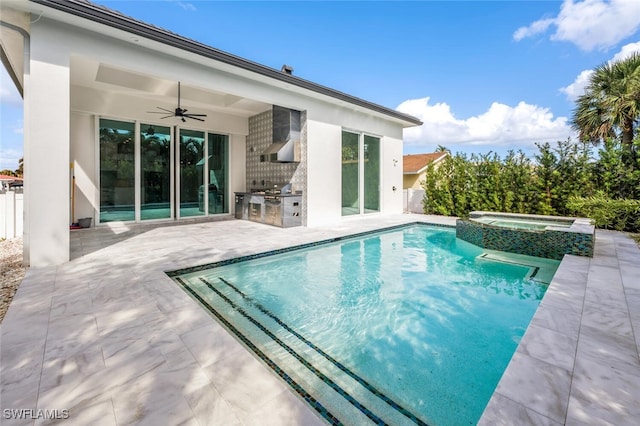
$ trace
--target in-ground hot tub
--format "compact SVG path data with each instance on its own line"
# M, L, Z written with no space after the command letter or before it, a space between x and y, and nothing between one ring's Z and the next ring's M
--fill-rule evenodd
M456 228L456 236L461 239L484 248L559 260L566 254L593 257L595 238L595 228L590 219L535 215L488 212L477 211L470 213L469 220L457 219Z

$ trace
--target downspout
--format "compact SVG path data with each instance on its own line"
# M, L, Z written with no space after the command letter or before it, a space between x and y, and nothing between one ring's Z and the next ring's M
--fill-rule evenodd
M16 86L23 100L23 113L25 117L28 113L27 109L28 107L24 102L24 86L27 86L27 82L30 71L30 35L25 29L0 19L0 26L10 29L19 33L23 38L23 84L21 85L19 79L10 65L8 59L2 49L0 49L2 63ZM28 163L26 155L25 143L28 139L28 130L25 125L23 132L23 184L24 182L23 197L23 264L27 267L30 263L30 224L28 219L29 205L29 194Z

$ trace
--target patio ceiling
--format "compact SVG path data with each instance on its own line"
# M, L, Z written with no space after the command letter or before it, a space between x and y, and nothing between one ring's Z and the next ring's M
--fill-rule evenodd
M89 58L74 56L71 62L71 86L92 89L114 95L137 98L148 104L147 111L153 111L160 107L173 110L177 105L178 91L178 80L170 80L121 68ZM272 105L266 103L230 94L194 86L181 82L181 106L193 111L220 112L242 117L249 117L270 109ZM149 117L157 118L156 114L148 114Z

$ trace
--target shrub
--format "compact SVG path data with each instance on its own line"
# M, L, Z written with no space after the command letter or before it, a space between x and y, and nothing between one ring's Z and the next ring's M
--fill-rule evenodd
M594 196L588 197L570 197L567 203L567 207L571 212L577 216L586 217L594 220L597 227L600 228L631 232L640 232L640 200L626 199L612 199L608 197L602 192L598 192Z

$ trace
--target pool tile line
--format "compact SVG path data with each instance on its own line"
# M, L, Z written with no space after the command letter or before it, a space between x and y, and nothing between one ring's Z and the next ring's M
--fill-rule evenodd
M265 334L290 354L325 383L356 408L369 418L376 424L381 425L387 425L387 423L381 419L369 409L327 376L316 368L308 361L256 320L247 312L232 301L202 277L198 278L211 290L215 293L230 306L257 327ZM210 308L215 310L209 303Z
M261 312L272 319L279 325L292 334L305 344L325 358L340 370L349 376L373 394L382 400L395 410L408 418L418 425L425 426L429 425L401 405L376 388L364 379L352 371L323 350L307 339L289 326L261 304L249 296L244 293L233 284L222 277L218 277L220 281L225 284L237 293L250 304L255 307ZM201 281L206 282L203 278L200 278Z
M172 278L182 275L233 264L289 252L333 243L350 239L356 239L367 235L407 228L414 226L422 226L444 228L455 229L456 226L445 224L435 224L416 221L386 227L378 229L351 234L288 247L268 251L259 253L232 258L181 269L165 271L166 275Z
M176 279L184 290L193 297L222 323L229 330L233 333L280 377L310 406L332 425L341 426L344 424L299 384L256 346L243 334L228 321L205 300L185 283L180 277L174 279Z

